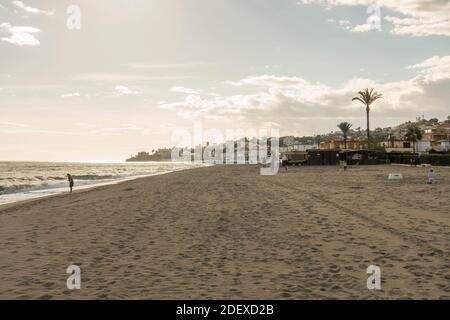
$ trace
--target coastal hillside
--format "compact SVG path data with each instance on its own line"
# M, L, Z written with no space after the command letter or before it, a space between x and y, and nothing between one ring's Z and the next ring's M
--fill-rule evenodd
M128 162L134 162L155 161L167 161L171 159L171 149L167 148L161 148L163 149L152 150L152 152L151 153L147 152L140 152L136 155L125 160Z

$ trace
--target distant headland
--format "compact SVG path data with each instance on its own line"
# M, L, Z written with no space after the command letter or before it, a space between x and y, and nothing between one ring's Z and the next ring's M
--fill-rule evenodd
M163 149L152 150L152 152L151 153L147 152L138 152L138 154L127 159L125 160L128 162L133 162L154 161L167 161L171 160L171 149L167 148L161 148Z

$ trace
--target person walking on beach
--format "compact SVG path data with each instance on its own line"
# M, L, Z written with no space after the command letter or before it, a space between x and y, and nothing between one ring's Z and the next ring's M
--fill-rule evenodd
M287 169L288 163L288 159L286 155L283 155L282 158L282 165L285 169L286 172L288 168Z
M73 185L74 187L74 182L72 176L69 174L67 174L68 182L69 180L70 193L72 193Z

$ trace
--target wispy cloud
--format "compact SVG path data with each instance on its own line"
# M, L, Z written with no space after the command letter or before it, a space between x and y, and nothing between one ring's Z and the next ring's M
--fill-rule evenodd
M85 73L83 74L77 74L69 77L68 80L79 81L92 81L115 82L132 82L143 81L166 80L179 80L192 78L192 76L182 76L184 75L176 76L148 76L133 74L104 73Z
M70 93L61 95L61 98L67 98L76 97L80 97L80 93L78 92L73 92L75 93Z
M0 126L7 127L17 127L22 128L29 127L29 125L20 123L8 122L0 122Z
M136 133L144 134L146 131L146 129L139 127L135 125L122 125L124 126L107 128L97 129L90 131L91 134L100 135L120 135Z
M446 36L450 36L450 2L443 0L379 0L375 2L382 8L386 8L401 16L388 16L383 19L391 24L392 28L391 33L400 35L421 36L441 35ZM374 0L303 0L302 3L306 5L311 4L318 4L325 5L328 10L337 6L357 6L368 7L374 4ZM361 24L349 30L355 32L366 32L370 30L368 24Z
M401 35L423 36L438 35L450 36L450 17L446 19L442 19L438 18L434 19L410 18L402 18L390 16L386 16L384 19L389 22L392 23L393 27L391 33Z
M188 88L181 86L173 86L171 89L172 93L173 92L188 94L200 94L200 91L189 88Z
M36 46L40 44L40 41L32 34L42 32L38 28L27 26L13 26L9 23L5 22L5 23L0 24L0 33L5 33L10 36L0 38L2 41L7 42L14 45L21 46Z
M368 32L375 29L373 27L371 24L367 24L367 23L365 24L357 25L352 28L351 27L351 32L361 33L364 32Z
M115 95L119 96L128 95L134 95L141 94L141 92L134 90L132 90L125 86L121 85L117 85L115 88Z
M328 22L338 24L342 29L347 30L351 32L361 33L362 32L368 32L374 30L376 30L372 24L367 23L359 25L353 25L351 21L344 19L336 21L337 20L331 19L327 19Z
M17 7L28 13L35 14L39 15L38 14L52 15L56 12L54 10L50 11L43 10L32 7L25 4L24 2L20 1L12 1L12 4Z
M185 63L165 64L130 64L129 67L133 69L171 69L186 68L190 68L209 65L210 64L199 62L193 62L189 63Z

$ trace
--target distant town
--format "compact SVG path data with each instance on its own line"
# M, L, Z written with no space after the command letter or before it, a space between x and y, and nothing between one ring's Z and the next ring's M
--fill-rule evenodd
M417 117L415 121L409 121L394 127L378 128L370 131L370 141L368 141L366 130L359 127L353 129L350 123L341 123L337 124L337 130L323 135L307 136L298 137L294 136L286 136L280 137L279 143L281 156L294 158L300 154L305 153L309 150L361 150L365 149L376 150L384 153L407 154L450 154L450 116L445 120L440 121L436 118L426 119L423 117ZM125 161L136 161L169 161L171 158L171 148L161 148L147 152L143 151ZM245 138L248 142L252 139Z

